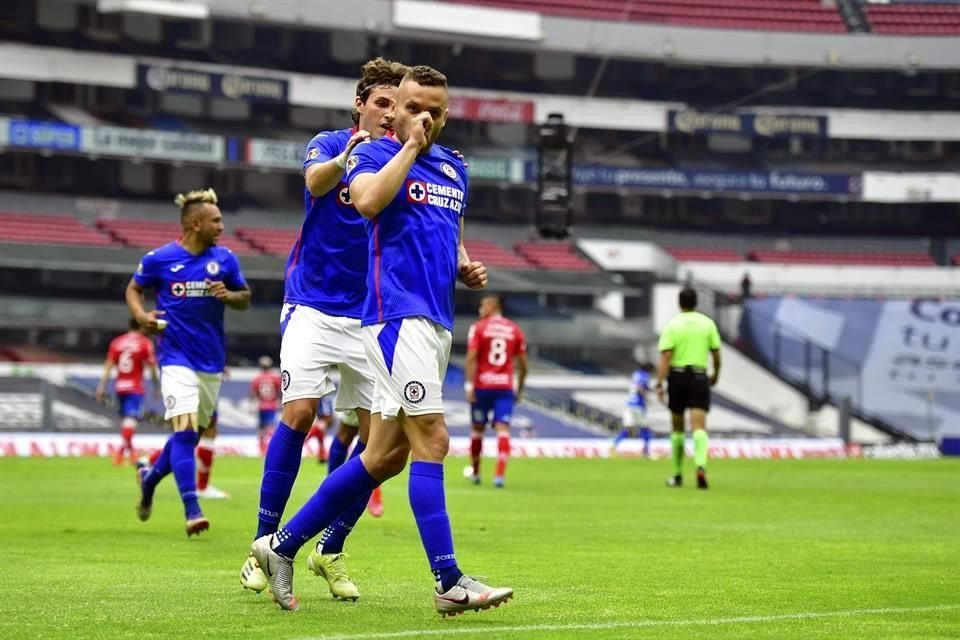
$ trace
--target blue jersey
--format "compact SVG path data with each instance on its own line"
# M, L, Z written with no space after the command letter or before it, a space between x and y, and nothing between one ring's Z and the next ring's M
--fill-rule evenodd
M435 144L428 153L418 156L396 196L375 219L367 222L369 238L367 293L361 324L367 325L409 317L424 317L452 331L454 315L454 289L456 285L460 218L464 214L467 188L467 174L462 162L450 150ZM394 138L384 137L376 141L358 145L347 162L348 185L359 175L378 172L402 147Z
M638 369L633 372L632 377L630 390L626 405L630 407L636 407L645 408L645 399L644 392L650 389L650 375L646 370Z
M304 305L330 315L360 319L363 308L367 270L367 236L363 219L350 203L346 182L341 182L321 197L313 198L308 189L304 189L305 217L289 257L285 273L285 302ZM305 149L304 172L312 165L328 161L342 153L354 131L349 129L318 133Z
M159 333L157 344L158 361L161 366L178 365L203 373L220 373L225 367L224 304L208 292L207 281L223 281L228 289L237 290L247 287L237 259L229 249L214 245L199 255L193 255L177 242L172 242L147 253L143 257L133 278L142 287L156 289L156 309L166 311L162 318L168 322L166 329Z

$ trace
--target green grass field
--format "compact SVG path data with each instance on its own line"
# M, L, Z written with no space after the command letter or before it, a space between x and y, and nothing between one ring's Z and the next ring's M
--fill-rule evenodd
M234 493L233 500L205 502L212 529L199 538L185 538L181 506L171 477L159 487L152 520L141 524L133 514L137 493L132 470L115 468L105 459L0 459L0 533L6 544L0 612L0 638L268 638L272 639L461 637L472 638L630 638L685 639L959 638L960 630L960 461L714 461L709 492L663 487L669 463L634 460L513 460L504 491L469 485L462 479L463 458L447 463L448 504L461 568L515 588L516 598L502 608L443 620L432 611L432 580L407 503L405 476L384 486L386 513L379 521L364 517L348 544L350 571L364 594L356 604L331 600L324 582L308 572L305 551L298 557L296 590L302 603L300 612L281 612L268 597L241 590L237 577L254 529L261 462L253 459L220 459L215 468L215 484ZM298 508L325 474L314 461L305 460L290 507Z

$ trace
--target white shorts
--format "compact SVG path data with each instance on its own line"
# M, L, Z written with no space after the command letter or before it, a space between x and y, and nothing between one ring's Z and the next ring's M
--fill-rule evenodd
M623 426L626 428L642 427L646 425L646 409L641 407L626 406L624 410L623 417Z
M317 399L337 391L334 408L338 411L360 408L370 410L373 394L374 378L364 350L359 320L329 315L302 305L284 304L281 316L281 327L285 325L281 342L280 362L283 404L300 399ZM335 387L332 377L335 368L339 370L339 388Z
M222 373L209 373L197 372L185 366L172 365L161 367L161 391L166 409L164 419L169 420L175 417L194 413L198 414L198 427L206 428L215 409L221 385Z
M406 415L422 415L443 412L442 385L448 365L452 340L451 332L430 320L420 317L391 321L363 327L363 339L368 359L374 371L375 384L372 413L380 413L385 417L396 417L402 409Z

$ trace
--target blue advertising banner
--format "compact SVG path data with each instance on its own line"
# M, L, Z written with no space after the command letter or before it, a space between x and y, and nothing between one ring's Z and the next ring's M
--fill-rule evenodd
M835 300L791 298L769 298L747 302L741 326L741 335L772 369L791 380L810 386L817 393L827 393L831 398L850 397L855 406L919 440L935 440L944 435L960 435L960 302L929 299L903 300Z
M286 103L288 98L288 80L277 77L214 73L201 70L161 65L150 65L140 64L138 68L138 86L162 93L184 93L205 95L252 102Z
M667 127L669 131L693 134L702 133L714 134L719 133L733 134L752 137L807 137L824 138L828 137L828 120L827 116L796 114L766 113L714 113L691 110L669 110L668 115Z
M57 123L51 123L27 120L11 119L9 123L8 134L10 146L56 150L75 151L79 150L81 143L80 127L72 125Z
M736 192L750 192L792 194L860 195L862 187L861 177L842 174L818 174L778 171L762 172L712 171L698 171L663 168L650 169L642 168L625 168L591 164L573 166L573 183L588 186L611 186L641 188L645 189ZM536 177L536 163L530 162L527 167L527 181L534 181Z

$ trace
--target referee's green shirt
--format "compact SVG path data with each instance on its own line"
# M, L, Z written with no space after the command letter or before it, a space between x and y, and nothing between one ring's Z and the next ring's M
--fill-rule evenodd
M721 342L717 326L710 317L695 311L680 313L665 324L661 333L658 344L659 351L672 350L670 366L677 368L689 366L706 369L710 351L720 349Z

